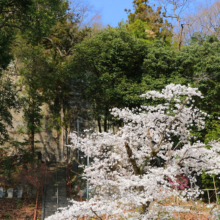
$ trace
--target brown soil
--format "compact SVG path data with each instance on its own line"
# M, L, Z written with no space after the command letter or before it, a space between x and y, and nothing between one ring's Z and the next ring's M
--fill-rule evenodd
M33 220L34 218L35 207L36 203L36 199L34 198L16 199L18 198L0 198L0 219L3 220ZM41 215L42 202L41 198L39 198L38 203L37 215L37 219L40 219Z
M208 204L200 200L197 200L196 203L193 203L190 199L190 201L185 202L178 200L179 205L182 205L182 209L184 205L189 207L185 207L191 210L188 212L186 212L174 213L175 217L174 219L187 220L198 220L196 219L203 220L208 220L213 216L210 216L210 214L211 208L208 208L207 206ZM164 205L169 205L173 204L177 205L177 201L174 197L170 197L169 199L168 197L168 201L160 202ZM214 207L218 207L216 205L212 204Z
M205 212L202 214L198 214L198 215L194 213L180 213L179 216L181 218L178 218L178 214L175 214L175 219L186 220L198 220L196 219L203 220L209 220L211 216L210 215L210 214L206 212L205 214Z

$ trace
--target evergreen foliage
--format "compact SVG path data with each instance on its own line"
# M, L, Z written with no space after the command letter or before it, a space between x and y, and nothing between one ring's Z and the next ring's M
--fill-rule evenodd
M131 12L131 10L125 9L125 10L128 14L128 22L127 29L133 33L136 37L141 38L147 40L147 42L153 42L155 38L156 39L158 40L159 39L165 42L166 42L166 44L170 45L172 36L172 27L171 23L168 22L166 18L164 21L161 9L161 7L157 7L156 11L155 12L152 6L148 4L150 2L147 0L133 0L133 4L134 12Z
M13 108L16 109L18 108L18 104L17 100L16 91L12 81L9 78L5 77L1 77L0 80L0 145L5 144L3 143L9 139L9 137L8 132L6 128L6 125L12 127L12 115L10 111L8 110Z
M115 106L122 107L126 106L131 107L140 102L139 96L141 93L143 88L139 86L142 80L142 76L143 72L142 65L146 52L147 45L144 41L136 39L133 35L122 28L118 29L109 27L107 28L90 39L86 39L80 44L75 47L73 59L71 65L72 72L76 73L76 76L82 79L82 91L89 102L93 104L94 114L96 120L101 121L101 115L104 115L104 130L107 131L107 120L110 119L109 109ZM101 132L101 128L99 125L99 129Z

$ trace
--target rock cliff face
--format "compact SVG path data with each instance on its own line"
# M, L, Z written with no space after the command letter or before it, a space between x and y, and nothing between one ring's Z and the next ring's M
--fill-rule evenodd
M58 161L62 160L61 155L62 157L62 152L61 152L63 145L64 147L63 149L64 157L66 157L66 148L64 145L66 144L65 135L64 137L62 142L61 143L60 133L54 129L50 130L47 129L47 124L48 118L50 114L48 112L48 107L49 106L45 105L42 108L42 112L44 116L42 120L42 125L41 132L35 134L35 145L36 151L40 151L41 152L43 157L42 159L46 159L51 161ZM20 148L26 148L23 146L18 144L17 146L16 146L10 143L17 142L16 143L20 142L21 143L28 139L28 135L24 133L20 130L25 130L25 126L23 120L23 115L22 111L19 112L11 111L13 118L13 128L8 127L8 131L10 136L10 142L6 143L2 146L0 147L10 147L8 150L8 155L11 155L18 154Z
M63 159L62 156L63 155L65 159L67 155L67 149L66 144L69 144L69 140L68 136L70 132L75 131L82 133L85 128L93 128L96 126L88 117L90 110L86 109L80 109L82 114L83 110L85 115L88 110L87 118L82 118L80 113L79 115L78 109L80 106L76 103L72 102L71 108L72 106L70 117L69 119L70 125L67 129L63 127L63 138L61 137L62 133L54 129L48 129L48 125L50 121L51 117L51 112L50 114L49 108L46 104L42 106L42 112L44 116L42 120L42 127L40 132L35 134L35 143L36 151L40 151L43 155L43 159L46 159L52 161L60 161ZM23 142L28 139L27 134L23 133L22 130L25 130L25 125L23 119L23 111L17 112L11 111L13 118L13 128L8 127L8 132L10 136L10 143L17 142ZM8 143L5 143L4 146L0 146L1 147L10 147L8 151L8 155L13 155L19 153L19 148L23 146L18 146L16 147ZM77 102L81 102L78 99Z
M49 108L47 104L45 104L41 107L43 116L43 118L41 122L42 126L40 132L35 134L35 143L36 151L40 151L42 154L42 160L46 159L50 161L59 161L64 160L67 156L67 149L66 144L69 144L69 140L68 136L70 132L75 131L82 133L85 128L91 128L95 129L96 125L92 121L92 111L90 105L83 100L77 87L76 83L72 82L72 90L69 95L66 101L68 103L69 109L68 121L69 126L67 128L63 128L61 132L50 126L52 115ZM19 153L19 148L24 148L21 143L28 139L28 135L24 133L26 128L23 118L23 113L21 109L19 112L12 110L11 109L11 113L13 117L13 128L8 127L8 132L10 136L10 142L3 144L5 145L0 147L8 147L8 155L14 155ZM19 82L19 76L15 70L15 66L11 65L7 73L14 82Z
M36 151L40 151L42 154L42 160L46 159L50 161L61 161L67 157L67 149L66 145L69 144L69 140L68 136L70 132L76 131L77 132L82 133L84 129L89 128L94 128L97 126L92 121L89 116L91 113L91 111L86 103L80 100L79 96L75 97L72 93L70 97L71 103L71 107L69 121L69 128L63 128L63 138L62 133L58 131L53 128L48 130L48 125L52 117L49 108L46 104L41 107L43 116L42 123L42 127L40 132L35 134L35 143ZM8 131L10 136L11 142L15 141L16 142L23 142L28 139L27 135L20 130L25 129L25 125L23 119L23 111L17 112L11 111L13 118L13 128L8 127ZM10 147L8 154L13 155L18 153L21 146L16 147L7 143L4 146Z

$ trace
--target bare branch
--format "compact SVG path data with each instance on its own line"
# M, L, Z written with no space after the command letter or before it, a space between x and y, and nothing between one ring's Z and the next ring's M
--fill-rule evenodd
M164 128L164 129L161 136L160 140L158 144L158 147L156 151L160 152L158 151L160 150L162 146L162 142L164 138L166 129L170 130L172 125L175 121L177 119L178 115L183 109L184 108L186 103L188 99L186 98L183 103L182 105L176 114L176 115L172 121L171 121L167 127L168 128Z
M129 160L133 167L135 174L137 175L141 173L140 169L137 165L135 158L133 158L133 153L130 147L127 142L125 142L125 146Z
M52 39L51 39L47 37L43 37L43 39L47 39L48 40L53 44L54 44Z
M99 24L101 27L102 25L100 12L97 10L95 10L93 6L89 4L86 0L74 0L74 8L72 9L72 13L76 15L78 15L78 24L80 28L86 27L90 26L90 27L94 25L95 24Z
M98 216L96 212L91 208L90 208L92 212L96 215L98 219L103 220L100 216Z
M206 4L208 5L202 4L196 8L194 13L192 14L187 15L185 18L186 21L192 25L187 27L185 29L185 39L189 39L194 33L201 33L203 37L204 36L209 35L215 35L219 37L220 35L220 2L218 1L213 4Z
M184 153L182 157L180 159L178 163L177 161L178 166L182 161L183 160L187 158L184 158L189 150L188 148ZM198 148L203 148L203 146L199 147L195 147ZM188 156L188 158L189 158L189 157Z
M58 51L61 57L65 57L65 54L64 56L57 45L56 48Z
M58 51L61 57L65 57L65 54L64 56L58 46L56 46L56 45L53 41L53 40L47 37L43 37L43 39L46 39L50 41L54 48L56 48ZM54 46L55 44L55 47Z
M183 34L184 28L183 17L181 17L181 15L189 6L189 4L194 0L158 0L158 2L162 3L164 10L165 10L164 17L169 18L175 18L177 22L178 26L178 32L177 36L178 42L178 51L179 49L180 51L183 40ZM167 9L168 5L171 5L172 7L171 12L172 10L172 15L171 13L169 14L167 13Z

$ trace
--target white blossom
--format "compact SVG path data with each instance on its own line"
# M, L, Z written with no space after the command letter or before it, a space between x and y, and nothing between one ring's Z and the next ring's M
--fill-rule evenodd
M209 145L211 148L207 149L204 143L198 142L192 142L192 136L190 132L190 127L193 126L203 130L204 126L204 116L208 115L195 107L186 105L189 100L194 103L194 97L198 97L202 98L201 92L196 88L179 85L170 84L161 91L163 92L151 91L141 96L150 99L164 99L166 104L154 106L142 106L138 114L135 108L133 111L127 108L121 109L113 108L110 113L117 118L123 120L124 126L115 135L111 132L106 132L95 134L82 138L73 133L70 136L72 143L71 147L73 150L77 148L92 157L93 161L89 167L84 166L84 176L88 177L90 186L95 192L95 196L88 201L80 202L72 200L72 205L65 209L46 219L50 220L55 219L76 219L82 217L89 219L99 217L106 215L106 219L119 219L129 217L129 219L169 219L175 211L181 211L180 207L172 206L164 206L156 202L161 201L172 195L184 198L195 198L201 193L196 184L195 174L199 175L203 171L209 174L220 174L220 157L219 155L220 143L212 141ZM178 186L177 177L180 175L189 176L191 183L194 182L193 187L186 188L181 192L175 188Z

